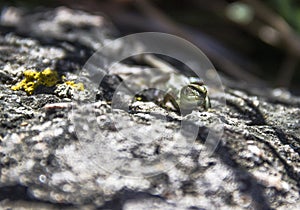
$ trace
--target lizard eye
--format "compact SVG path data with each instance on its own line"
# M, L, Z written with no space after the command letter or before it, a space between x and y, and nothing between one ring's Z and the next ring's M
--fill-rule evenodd
M198 95L197 90L195 90L189 86L185 86L184 88L183 86L181 93L182 91L182 95L187 97L194 96Z
M190 89L187 87L183 87L182 92L184 95L190 95L191 93Z

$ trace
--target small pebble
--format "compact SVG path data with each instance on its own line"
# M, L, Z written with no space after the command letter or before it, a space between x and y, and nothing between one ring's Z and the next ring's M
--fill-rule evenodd
M28 124L28 122L23 122L19 125L22 126L27 126Z

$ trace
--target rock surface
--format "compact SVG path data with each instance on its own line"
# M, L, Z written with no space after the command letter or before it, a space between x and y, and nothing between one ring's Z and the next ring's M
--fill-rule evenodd
M99 100L79 106L75 103L71 94L61 94L63 90L55 91L42 91L29 96L24 92L11 90L10 87L22 79L22 71L33 68L41 71L48 67L67 77L76 79L79 71L95 50L112 39L112 30L103 17L63 8L41 12L27 13L15 8L10 8L2 14L0 42L0 167L0 208L49 209L217 209L300 209L300 99L283 90L266 90L266 95L255 95L255 90L231 88L225 86L225 93L211 96L213 109L203 112L193 112L184 118L166 110L150 102L134 102L129 110L112 109L109 100L120 81L118 75L106 78L105 85L99 88ZM193 123L199 127L199 132L193 146L187 149L177 145L173 135L179 128L183 119L193 119ZM216 118L221 119L223 134L220 142L212 155L204 141ZM217 106L225 98L227 106ZM164 160L165 165L156 162L157 157ZM147 170L147 164L157 171ZM151 136L151 141L146 139Z

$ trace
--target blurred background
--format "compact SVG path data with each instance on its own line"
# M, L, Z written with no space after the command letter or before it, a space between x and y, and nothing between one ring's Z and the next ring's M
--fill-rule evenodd
M218 71L247 85L264 86L287 89L296 95L300 95L300 1L294 0L242 0L238 1L222 0L130 0L46 0L42 1L36 0L1 0L0 4L2 13L10 6L22 7L28 11L49 7L65 6L75 9L79 9L98 14L105 15L116 27L120 36L136 32L157 31L169 33L177 35L188 40L200 48L212 61Z

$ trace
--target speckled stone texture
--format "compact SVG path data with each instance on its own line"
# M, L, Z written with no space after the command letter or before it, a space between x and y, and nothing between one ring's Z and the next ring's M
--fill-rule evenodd
M112 30L103 17L65 8L32 12L25 12L16 8L9 8L2 16L0 40L0 198L0 209L123 209L127 210L136 209L293 209L299 209L300 169L300 98L290 95L287 91L267 89L258 95L256 89L231 87L225 85L225 94L216 94L211 97L213 109L203 112L194 112L189 115L200 128L196 141L190 150L173 150L167 158L177 161L176 166L153 176L127 177L125 169L116 169L117 173L103 170L102 164L108 164L115 162L116 154L102 154L100 148L113 148L117 155L125 160L133 157L148 160L158 154L168 150L172 142L167 135L180 127L181 117L158 106L151 102L137 102L132 104L130 111L112 110L109 99L121 79L116 75L106 78L104 86L99 87L99 98L95 101L85 104L84 109L75 104L71 94L63 94L63 90L42 90L30 96L21 91L13 91L9 88L22 78L22 72L26 69L33 68L39 70L49 67L70 78L76 79L78 72L95 50L112 39ZM208 128L215 117L221 119L225 131L216 150L211 156L204 143ZM149 143L146 138L135 141L126 141L126 134L131 133L147 132L147 126L154 126L157 133L155 141ZM89 136L80 136L79 131L74 122L88 122L91 112L99 124L87 123L82 126L82 131L89 130ZM127 122L118 127L110 120L117 115L118 122ZM226 106L217 106L219 101L226 99ZM166 135L164 141L158 138L163 131ZM99 133L99 128L101 132L101 145L97 140Z

